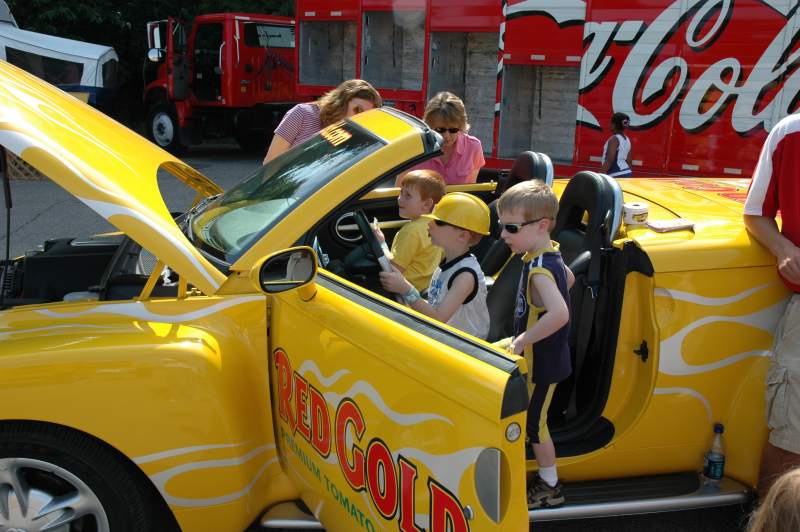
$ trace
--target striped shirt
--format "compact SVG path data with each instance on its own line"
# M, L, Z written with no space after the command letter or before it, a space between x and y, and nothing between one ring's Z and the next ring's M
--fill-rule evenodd
M279 135L289 143L290 148L310 138L316 134L321 130L320 113L319 107L313 103L302 103L293 107L287 112L278 126L275 130L275 134Z
M744 214L775 218L780 211L781 222L781 233L795 245L800 246L800 166L800 114L792 114L779 121L770 132L765 142L752 178L744 209ZM783 279L785 284L795 292L800 292L800 286Z

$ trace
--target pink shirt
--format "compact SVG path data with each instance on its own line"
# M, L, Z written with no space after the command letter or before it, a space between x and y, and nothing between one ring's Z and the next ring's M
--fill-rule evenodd
M279 135L289 143L290 148L304 141L318 133L321 129L320 114L320 109L315 103L302 103L293 107L287 112L278 126L275 130L275 134Z
M460 133L454 147L453 152L446 164L442 163L441 157L430 159L413 167L412 170L423 169L428 169L436 171L441 174L447 184L457 184L474 183L477 179L470 175L485 165L481 141L477 138L464 133Z

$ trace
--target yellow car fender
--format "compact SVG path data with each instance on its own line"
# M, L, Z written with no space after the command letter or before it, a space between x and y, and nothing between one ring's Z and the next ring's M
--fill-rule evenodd
M93 436L127 456L148 477L172 509L183 528L198 529L216 522L215 529L244 529L267 501L287 498L287 483L279 481L282 474L274 441L271 409L265 398L269 396L267 359L263 355L266 344L266 296L256 294L236 297L197 297L179 301L169 299L112 303L84 302L64 305L55 310L42 305L6 311L0 320L0 332L3 347L0 363L5 385L0 391L0 402L15 405L14 411L4 411L4 418L56 423Z

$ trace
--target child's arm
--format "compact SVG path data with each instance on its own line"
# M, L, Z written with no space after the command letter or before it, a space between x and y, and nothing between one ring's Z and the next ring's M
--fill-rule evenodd
M456 312L475 288L475 277L467 271L456 276L441 305L436 309L425 300L420 297L409 306L419 312L442 322L447 322ZM386 290L403 295L409 292L414 287L398 272L380 272L380 277L382 285Z
M547 275L534 273L533 278L533 285L541 297L546 313L531 327L512 341L511 350L514 354L521 354L526 346L537 342L555 333L569 321L569 311L565 301L554 280Z
M575 281L575 277L573 273L569 267L565 265L564 264L567 281L567 290L570 290L573 285L574 285Z
M372 230L381 246L383 248L384 254L390 262L400 273L404 273L406 267L399 264L395 261L395 257L390 249L385 245L386 241L385 236L379 227L376 218L371 225ZM397 235L395 237L397 240Z

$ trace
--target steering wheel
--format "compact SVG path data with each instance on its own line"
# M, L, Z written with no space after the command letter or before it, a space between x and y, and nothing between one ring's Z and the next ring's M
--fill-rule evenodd
M385 255L382 248L369 223L366 216L362 210L357 210L352 214L362 236L364 243L368 246L369 250L376 258L383 271L392 271L393 269L388 259Z
M384 253L381 245L374 233L368 221L366 216L362 210L356 210L353 214L356 223L362 235L364 243L367 245L376 258L383 271L393 271L393 268L389 260ZM404 304L404 300L402 296L398 294L391 294L397 302Z

